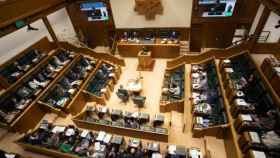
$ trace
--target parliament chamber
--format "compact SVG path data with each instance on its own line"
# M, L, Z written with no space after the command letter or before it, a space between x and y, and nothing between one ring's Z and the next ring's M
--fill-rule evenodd
M1 0L0 6L0 158L213 158L280 158L280 0L171 0L39 0Z

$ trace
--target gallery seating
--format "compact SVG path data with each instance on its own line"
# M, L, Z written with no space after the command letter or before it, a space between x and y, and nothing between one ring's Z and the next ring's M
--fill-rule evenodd
M112 80L112 78L115 74L114 73L114 68L110 65L103 63L96 72L96 73L91 80L87 88L88 91L97 96L101 96L102 92L101 90L105 87L109 81L110 80Z
M59 79L55 82L47 93L46 92L42 98L41 98L39 103L51 106L51 107L65 111L66 106L71 102L72 98L74 98L79 90L80 90L83 84L87 79L88 78L90 73L95 69L97 62L95 59L81 55L74 62Z
M119 65L112 64L104 61L102 61L98 64L97 68L94 72L94 73L90 75L90 79L86 84L83 91L85 93L86 97L85 97L87 101L93 101L97 102L101 104L105 104L106 100L110 99L111 93L114 89L114 87L117 82L119 78L121 73L121 69Z
M0 68L0 76L1 76L10 84L15 82L20 79L23 75L31 69L43 59L48 56L46 52L41 52L41 51L37 49L33 49L29 51L22 56L17 59L14 60L13 63L11 63Z
M230 58L230 63L231 63L229 68L225 68L222 71L224 78L227 82L225 89L228 96L234 96L229 98L233 101L230 101L231 105L231 112L233 117L236 117L240 113L246 114L250 114L254 113L258 115L263 115L268 111L276 107L272 97L270 93L266 89L264 81L262 81L260 75L257 70L254 64L247 54L243 54L235 57ZM243 94L240 96L236 96L234 92L238 91ZM225 69L232 69L230 73L225 71Z
M53 62L61 54L68 53L59 50L51 56L43 63L39 66L37 70L33 71L30 75L25 78L21 80L21 83L11 88L3 94L1 96L0 102L1 106L0 119L2 123L6 124L10 124L30 106L33 103L39 98L42 93L54 79L62 70L73 57L69 58L69 60L64 61L63 65L56 65L58 61L54 63Z
M233 118L235 118L233 125L237 134L241 135L238 140L239 147L245 158L249 158L259 156L273 158L279 157L280 154L279 143L280 138L279 133L279 128L280 112L276 105L271 93L268 89L264 80L263 81L261 75L249 54L243 53L220 61L220 67L225 89L230 105L230 111ZM268 62L267 58L264 62Z
M280 95L280 89L278 85L280 81L280 61L278 59L271 57L267 57L269 58L265 58L261 66L261 68L264 74L277 94L279 97Z
M225 108L223 97L221 93L221 88L219 84L216 68L214 60L210 60L200 64L192 64L191 83L192 81L192 94L193 116L193 124L194 122L193 129L196 130L201 130L213 127L227 124L228 120Z
M160 103L160 111L163 112L177 111L182 113L184 110L185 89L185 65L174 68L175 69L170 70L166 70L164 77L163 83L161 96Z

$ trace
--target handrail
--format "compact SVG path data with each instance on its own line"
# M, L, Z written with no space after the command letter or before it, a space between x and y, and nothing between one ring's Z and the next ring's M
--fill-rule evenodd
M247 50L248 47L250 43L248 42L244 42L240 44L232 47L231 48L221 49L214 49L207 51L203 53L197 54L189 54L181 56L169 61L167 61L167 69L174 68L172 67L177 67L177 65L181 65L183 63L188 64L192 63L196 63L211 57L215 57L217 59L226 58L235 54L237 54L243 51Z
M113 41L111 51L110 49L111 54L114 54L116 50L117 44L117 34L115 34Z
M121 66L125 66L125 64L124 59L119 58L112 55L108 53L98 53L93 50L94 49L83 47L79 47L75 46L72 44L68 42L63 41L59 41L59 46L65 48L65 49L74 51L80 53L89 55L95 58L100 59L111 62L111 63L116 64Z

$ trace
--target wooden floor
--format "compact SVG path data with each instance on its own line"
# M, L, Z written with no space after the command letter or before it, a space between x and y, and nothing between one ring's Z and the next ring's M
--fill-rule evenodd
M191 115L191 106L189 101L186 101L185 109L185 114L176 112L166 113L164 114L166 118L164 126L169 128L169 141L168 143L172 144L183 145L187 147L196 147L200 148L205 155L205 146L211 153L212 157L217 158L226 158L224 144L223 140L220 140L213 137L196 138L192 138L191 125L192 116ZM159 113L159 104L161 93L161 88L163 80L163 77L166 66L166 59L157 59L154 67L153 71L149 72L141 72L141 76L143 76L143 95L147 97L146 104L144 108L140 109L141 112L146 112L151 114L149 115L153 118L156 113ZM4 130L0 128L0 148L11 152L15 152L20 154L24 156L29 156L35 158L46 158L46 156L35 154L36 153L27 152L22 149L13 142L21 135L13 133L8 133ZM135 79L140 74L136 71L138 62L136 58L125 58L126 66L123 68L121 76L119 81L115 88L115 92L120 84L125 85L129 79ZM138 111L139 109L131 102L124 104L119 100L114 92L111 96L110 100L106 103L109 108L120 109L130 111ZM45 117L46 120L52 121L56 124L67 125L74 124L71 119L72 116L70 115L66 118L62 118L58 117L54 114L47 114ZM186 75L189 76L190 69L190 65L186 65ZM186 100L188 100L188 98L190 93L190 89L186 91ZM187 79L185 84L189 85L191 80ZM183 132L184 123L185 125L185 131ZM168 124L171 120L171 126ZM89 102L88 104L93 104Z

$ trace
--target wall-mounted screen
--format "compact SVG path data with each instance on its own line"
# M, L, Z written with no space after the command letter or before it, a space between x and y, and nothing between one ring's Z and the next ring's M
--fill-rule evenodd
M81 3L80 6L81 11L84 11L87 16L89 22L90 21L105 21L109 19L108 13L107 9L106 4L105 4L102 2L87 2L85 3Z
M199 5L204 8L204 10L202 14L202 17L228 17L233 15L234 8L235 6L236 0L199 0Z

